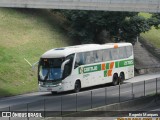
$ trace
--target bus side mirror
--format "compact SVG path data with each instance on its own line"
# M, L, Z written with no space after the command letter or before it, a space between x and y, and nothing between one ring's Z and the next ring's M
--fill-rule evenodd
M40 61L35 62L33 65L26 59L24 57L24 59L32 68L32 70L34 70L36 65L39 64Z
M70 62L70 59L69 59L65 61L64 61L61 66L61 72L65 71L64 70L65 65Z
M64 74L65 70L64 70L66 65L70 62L70 59L67 60L62 63L61 70L61 74L62 78L65 78Z
M79 65L76 61L74 67L75 70L78 66L79 68Z

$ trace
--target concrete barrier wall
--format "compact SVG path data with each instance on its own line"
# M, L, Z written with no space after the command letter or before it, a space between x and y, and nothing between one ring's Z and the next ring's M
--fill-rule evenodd
M147 12L153 12L157 13L160 12L160 0L0 0L0 7L7 7L26 8L34 8L53 9L65 9L84 10L97 10L114 11L125 11L142 12L140 11Z

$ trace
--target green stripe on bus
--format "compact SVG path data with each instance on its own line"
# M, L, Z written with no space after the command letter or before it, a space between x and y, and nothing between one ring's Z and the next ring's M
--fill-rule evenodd
M117 60L115 63L115 68L116 68L120 67L118 66L119 62Z
M106 63L106 69L110 69L109 68L110 63Z
M101 71L101 64L97 64L99 65L95 65L82 67L79 68L79 74L86 73L94 72L99 71Z
M79 67L79 71L78 69L79 73L80 74L93 72L100 71L102 70L101 64L96 64L98 65L93 65L89 66ZM132 59L128 60L118 61L115 62L115 68L124 67L134 65L134 60ZM110 63L106 63L106 72L105 70L104 74L107 75L106 73L108 69L109 71L110 67Z
M121 61L119 63L119 67L122 67L134 65L134 62L132 58L131 60L127 60Z
M104 73L104 77L107 77L107 72L109 71L105 70Z

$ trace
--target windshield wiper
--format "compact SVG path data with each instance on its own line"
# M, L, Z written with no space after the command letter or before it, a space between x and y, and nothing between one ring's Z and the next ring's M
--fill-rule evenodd
M48 71L45 77L44 76L44 80L45 82L48 78L50 72L50 68L48 68Z

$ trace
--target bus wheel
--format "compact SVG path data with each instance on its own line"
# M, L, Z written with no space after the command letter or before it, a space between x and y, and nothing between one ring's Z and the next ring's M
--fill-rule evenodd
M119 75L115 74L113 76L112 86L113 84L114 86L118 84L118 76Z
M76 93L80 91L81 87L80 81L76 81L75 84L74 92L76 92Z
M121 72L119 78L120 81L118 81L122 84L125 79L125 76L123 72Z

